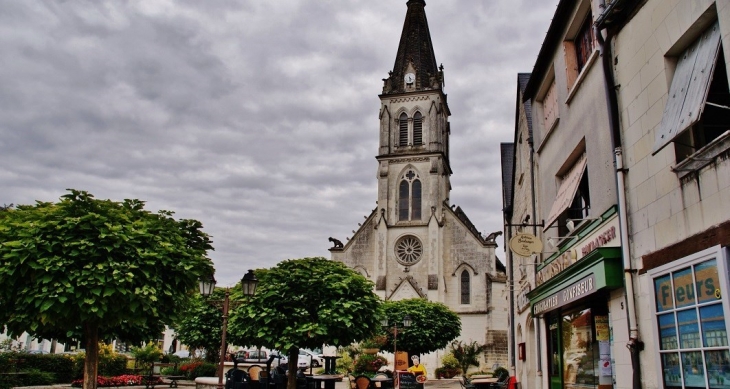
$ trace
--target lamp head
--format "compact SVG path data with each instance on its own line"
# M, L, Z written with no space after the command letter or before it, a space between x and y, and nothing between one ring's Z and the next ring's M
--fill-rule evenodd
M412 321L410 315L405 315L403 319L403 326L406 327L410 327Z
M216 281L212 274L207 277L203 277L199 282L199 290L201 295L205 297L211 296L215 287Z
M241 281L244 296L254 296L255 292L258 282L258 280L255 276L253 270L249 269L247 273L244 276Z

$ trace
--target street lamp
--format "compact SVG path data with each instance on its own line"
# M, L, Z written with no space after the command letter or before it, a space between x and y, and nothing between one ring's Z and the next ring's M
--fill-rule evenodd
M393 343L394 345L394 370L397 370L397 339L398 327L396 322L392 327L393 331L394 339ZM411 316L406 314L403 318L403 328L410 327L411 323ZM381 326L385 328L390 328L387 317L381 320Z
M222 333L221 340L220 357L218 369L218 389L222 389L224 385L223 382L223 374L226 349L226 337L229 307L235 307L239 302L229 300L230 292L230 288L226 286L223 300L208 300L209 303L217 307L222 308ZM242 289L244 296L254 296L258 280L254 275L253 270L249 270L244 276L241 281ZM212 274L208 279L201 279L199 284L201 296L208 297L212 295L216 282Z

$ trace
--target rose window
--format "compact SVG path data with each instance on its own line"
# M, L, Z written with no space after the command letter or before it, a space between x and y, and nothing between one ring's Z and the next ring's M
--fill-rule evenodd
M404 265L413 265L419 261L423 252L423 248L419 239L413 236L405 236L397 241L395 248L397 261Z

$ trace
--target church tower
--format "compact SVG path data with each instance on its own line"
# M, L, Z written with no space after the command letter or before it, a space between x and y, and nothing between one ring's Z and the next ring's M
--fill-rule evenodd
M444 88L444 66L437 66L426 17L424 0L408 0L406 16L394 65L384 82L379 113L379 147L376 158L378 163L376 176L378 183L377 206L344 244L333 238L335 246L330 249L333 260L341 261L375 282L375 292L385 300L421 298L443 303L460 316L462 327L461 340L490 345L485 362L489 367L496 363L507 364L507 301L503 292L506 280L504 268L495 258L496 238L501 232L481 234L461 209L449 204L451 169L449 159L450 113ZM438 366L435 354L421 359L427 366Z

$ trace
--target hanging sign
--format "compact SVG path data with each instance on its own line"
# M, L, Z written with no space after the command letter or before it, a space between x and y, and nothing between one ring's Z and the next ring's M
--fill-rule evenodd
M534 235L525 233L521 233L516 235L510 239L509 244L510 249L516 254L523 257L528 257L535 253L538 253L542 251L542 242Z

